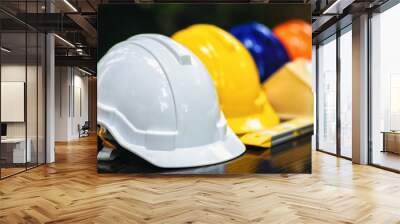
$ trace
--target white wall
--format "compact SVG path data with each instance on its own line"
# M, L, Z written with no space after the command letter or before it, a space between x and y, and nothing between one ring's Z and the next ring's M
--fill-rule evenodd
M55 141L67 141L69 138L68 134L69 130L68 131L69 126L68 124L69 110L68 112L69 105L68 101L69 99L68 92L69 92L68 88L70 83L69 68L65 67L56 67L55 70Z
M55 130L55 141L67 141L79 138L78 125L83 125L88 119L88 78L81 72L75 68L69 67L56 67L56 76L55 107Z
M25 82L26 69L25 64L23 65L14 64L10 64L8 65L2 65L1 68L1 80L4 81L20 81ZM11 123L7 123L7 137L25 137L25 122L9 122ZM28 66L28 70L32 69ZM3 109L1 110L5 109L7 108L1 108Z
M37 157L40 163L44 163L44 153L45 147L44 136L45 132L44 103L44 76L41 66L36 67L31 65L25 66L25 64L15 64L3 64L1 67L1 82L13 81L24 82L26 85L26 105L22 109L25 114L26 111L27 120L23 122L5 122L7 125L7 137L12 138L24 138L26 134L28 139L30 139L32 155L32 161L35 162ZM1 110L6 110L10 108L1 108ZM6 95L1 97L7 97ZM36 156L38 152L39 156Z
M26 68L28 77L29 85L31 87L32 85L36 87L36 81L30 75L36 76L36 67L32 66L28 66L15 64L6 64L1 66L1 81L15 81L26 82L25 78L26 74ZM31 88L27 88L27 103L31 110L27 115L28 122L33 122L36 124L37 117L36 113L32 113L31 111L36 111L37 104L36 103L36 88ZM7 137L25 137L25 122L7 122ZM28 124L28 130L31 126L36 131L36 125ZM1 110L6 109L5 107ZM33 102L33 104L30 103Z
M87 122L88 120L88 77L86 76L82 76L82 73L79 72L79 70L74 70L75 76L74 74L73 88L71 88L75 91L73 92L74 96L71 96L71 99L74 99L74 102L71 102L71 105L75 105L71 108L72 114L71 125L72 129L71 130L71 134L72 138L78 138L79 134L78 129L78 124L82 126L86 120Z

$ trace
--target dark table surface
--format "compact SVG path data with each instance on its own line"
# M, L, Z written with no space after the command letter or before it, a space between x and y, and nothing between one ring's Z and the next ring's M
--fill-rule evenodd
M109 162L97 162L98 173L123 173L146 174L225 174L278 173L311 173L311 136L304 136L288 143L282 144L268 149L252 147L247 146L246 152L239 157L230 161L218 164L194 168L174 169L168 169L156 167L137 156L127 151L122 152L116 160Z

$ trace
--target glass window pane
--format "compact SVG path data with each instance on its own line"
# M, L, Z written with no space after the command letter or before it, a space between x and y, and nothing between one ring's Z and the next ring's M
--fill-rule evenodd
M340 40L340 70L341 68L340 77L340 108L341 134L340 138L341 146L341 155L347 157L352 158L352 34L351 30L341 35Z
M0 11L0 17L7 19L7 23L0 23L0 35L1 55L0 61L1 69L1 105L0 109L1 113L1 129L2 137L0 147L0 168L1 178L8 176L45 162L45 71L44 67L45 63L45 35L32 28L28 27L23 23L10 17ZM0 6L16 13L44 13L45 0L39 1L12 1L0 3Z
M26 123L27 127L27 141L30 145L30 159L27 164L28 169L29 168L37 166L38 162L38 96L38 34L35 30L27 29L27 66L26 89L26 107L27 119ZM37 1L33 1L31 2L27 2L26 11L28 13L37 13L39 10ZM35 18L30 20L34 23L36 23Z
M400 52L400 45L397 43L400 38L400 33L393 27L398 27L398 21L400 21L400 3L392 8L380 14L374 15L371 21L372 29L372 69L371 86L372 90L371 99L371 117L372 123L371 127L372 139L372 163L393 169L400 170L400 112L399 107L400 83L400 65L398 57L398 52Z
M317 70L316 72L317 67L316 56L316 45L313 45L312 48L312 80L313 80L312 84L313 98L314 102L317 102L316 93L316 78ZM315 121L317 116L316 115L316 107L315 105L313 109L314 123L314 133L312 139L312 150L316 150L316 130L317 130Z
M26 140L25 98L26 88L26 76L27 72L26 61L26 32L13 33L9 32L1 34L1 48L7 50L1 50L1 108L1 129L2 133L1 142L1 169L2 177L8 176L24 170L26 165L26 161L30 162L30 142Z
M27 35L27 78L26 83L27 93L27 97L26 101L27 105L26 109L27 111L27 141L29 142L31 148L30 159L27 165L29 169L29 167L33 167L37 165L37 160L38 156L37 152L38 148L37 141L38 123L37 115L38 117L38 106L37 108L38 100L38 90L37 85L38 73L38 69L37 65L38 61L38 52L37 45L38 37L36 32L28 32Z
M318 109L319 107L318 114L319 124L318 131L319 129L318 138L318 149L332 153L336 153L336 40L333 36L330 41L327 42L320 45L318 49Z
M38 164L42 164L45 163L45 106L45 92L46 94L45 87L46 87L45 82L46 81L45 76L45 61L46 57L45 46L46 41L44 33L39 33L38 38L38 77L37 79L38 85L38 139L37 148L38 146Z

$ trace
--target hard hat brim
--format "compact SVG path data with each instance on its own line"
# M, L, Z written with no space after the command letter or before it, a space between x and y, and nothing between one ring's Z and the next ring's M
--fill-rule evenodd
M245 146L229 127L227 129L226 136L222 141L214 142L215 143L200 146L185 148L177 148L173 150L149 150L142 146L134 145L129 143L119 136L117 129L116 130L111 127L107 129L114 138L122 147L140 157L152 164L158 167L165 168L183 168L204 166L217 164L231 160L242 155L245 151Z
M227 118L227 121L229 125L236 134L240 135L261 130L272 127L279 124L280 123L280 119L269 103L264 104L264 111L263 109L262 113L254 114L242 117L233 117Z
M164 168L175 168L196 167L201 166L212 165L228 161L238 157L245 152L245 146L240 140L233 132L230 128L227 128L227 134L224 140L216 142L212 144L201 146L186 148L178 148L171 152L163 151L139 150L137 154L154 165Z
M233 129L236 134L240 135L265 129L265 128L269 128L279 124L279 119L278 122L274 122L276 121L265 119L266 115L262 114L254 114L254 115L243 117L235 118L231 118L227 119L229 126Z

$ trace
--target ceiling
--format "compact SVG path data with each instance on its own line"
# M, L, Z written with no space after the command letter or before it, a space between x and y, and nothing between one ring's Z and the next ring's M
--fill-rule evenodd
M390 0L311 0L312 8L312 15L313 43L317 43L322 40L348 25L352 23L352 18L366 12L371 11L377 8Z
M189 2L184 0L83 0L47 0L47 5L45 0L0 0L0 22L3 35L3 45L13 49L15 55L25 55L25 41L24 34L26 29L33 32L54 32L61 38L55 37L56 51L56 65L65 65L85 67L95 72L96 68L97 12L97 4L105 3L124 4L128 3L143 2L147 3L156 2ZM239 0L242 2L247 2L268 3L272 4L281 3L305 3L313 5L313 13L319 13L315 5L324 6L325 1L311 0ZM192 0L191 2L237 2L238 0ZM35 51L36 47L33 43L29 43L27 48L28 54ZM12 57L9 53L8 57Z

